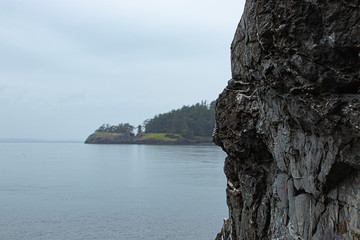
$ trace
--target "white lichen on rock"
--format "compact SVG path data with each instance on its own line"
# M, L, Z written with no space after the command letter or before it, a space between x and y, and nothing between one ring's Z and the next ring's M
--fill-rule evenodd
M214 133L214 142L223 148L228 155L225 161L224 171L228 179L227 190L227 203L229 207L229 218L217 239L249 240L268 239L360 239L360 214L359 210L360 194L360 58L360 8L357 0L335 1L285 1L247 0L244 12L235 34L231 49L232 78L217 100L216 113L216 129Z

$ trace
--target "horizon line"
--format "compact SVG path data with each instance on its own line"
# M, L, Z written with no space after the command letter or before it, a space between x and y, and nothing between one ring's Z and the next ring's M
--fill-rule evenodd
M83 140L73 139L45 139L27 138L0 138L0 142L10 142L8 143L15 142L31 142L36 143L34 142L43 143L78 143L83 142Z

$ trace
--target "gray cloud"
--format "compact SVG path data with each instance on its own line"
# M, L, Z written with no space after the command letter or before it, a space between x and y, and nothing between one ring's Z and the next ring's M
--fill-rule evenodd
M229 48L244 2L234 0L220 1L157 0L153 1L110 1L90 0L86 1L4 0L0 2L0 66L0 103L5 117L0 120L0 138L83 139L102 123L129 122L136 125L156 114L203 100L214 100L221 91L230 75Z

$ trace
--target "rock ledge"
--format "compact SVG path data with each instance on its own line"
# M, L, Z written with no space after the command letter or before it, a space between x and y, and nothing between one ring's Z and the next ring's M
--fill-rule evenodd
M360 6L357 0L272 1L262 0L247 0L244 12L236 32L231 48L232 78L216 102L216 127L213 140L227 153L224 169L228 182L226 191L229 210L229 217L217 239L247 240L272 239L360 239L360 181L359 177L360 161L360 18Z

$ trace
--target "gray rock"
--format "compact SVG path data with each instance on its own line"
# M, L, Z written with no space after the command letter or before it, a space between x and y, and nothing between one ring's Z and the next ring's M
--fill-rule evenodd
M131 135L120 133L99 132L98 132L92 133L94 134L89 135L85 142L87 144L127 144L134 143L135 138Z
M229 218L216 239L248 240L269 239L360 239L360 175L360 6L358 0L315 0L285 1L247 0L244 12L235 34L231 47L231 58L232 78L217 100L216 107L216 128L214 132L213 141L227 153L224 169L228 181L226 194L229 211Z

